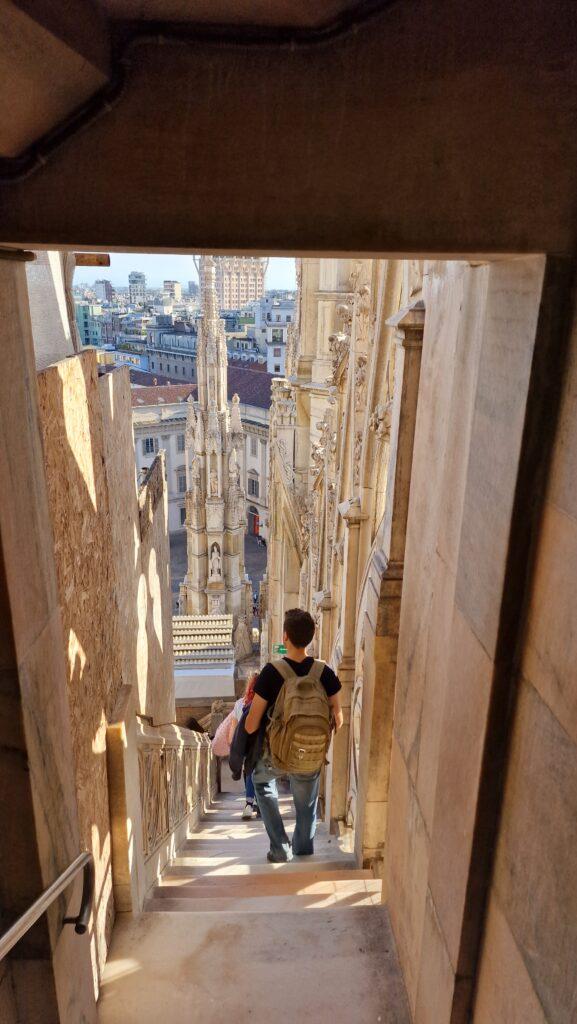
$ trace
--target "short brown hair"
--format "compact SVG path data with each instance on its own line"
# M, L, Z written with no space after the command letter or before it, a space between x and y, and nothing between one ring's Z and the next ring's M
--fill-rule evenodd
M291 643L296 647L301 648L305 648L312 641L315 631L315 624L313 619L309 612L299 608L294 608L286 611L284 618L283 629Z

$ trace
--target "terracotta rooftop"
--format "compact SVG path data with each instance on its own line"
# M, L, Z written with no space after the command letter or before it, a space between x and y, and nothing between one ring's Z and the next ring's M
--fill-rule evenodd
M240 367L229 363L228 370L228 395L229 401L236 392L239 396L241 403L265 409L269 408L271 404L271 383L274 378L268 372Z
M99 375L101 375L112 372L127 366L129 370L129 376L131 385L151 386L171 384L172 378L162 374L143 370L128 364L99 364L98 369Z
M228 365L228 399L231 400L234 394L238 394L242 404L250 405L267 410L271 403L271 382L274 378L269 373ZM132 405L137 408L141 407L185 402L191 393L197 397L197 385L190 384L168 384L153 386L132 387Z
M167 404L173 404L185 402L191 394L196 397L197 391L196 385L190 384L170 385L163 385L139 387L133 387L131 392L132 404L133 407L149 406Z
M267 366L266 359L261 362L251 362L230 356L228 362L229 368L236 368L249 369L253 371L267 373Z

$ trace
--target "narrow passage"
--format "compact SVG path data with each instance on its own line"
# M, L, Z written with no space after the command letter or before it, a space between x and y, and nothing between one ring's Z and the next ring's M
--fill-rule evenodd
M353 856L342 850L338 839L319 824L314 858L299 858L286 865L266 863L267 838L260 820L242 821L243 791L227 777L224 784L229 791L222 793L149 894L144 913L132 919L118 916L99 1003L101 1024L205 1022L219 1024L228 1019L244 1024L263 1024L272 1020L281 1024L307 1020L320 1024L379 1022L383 1024L409 1024L404 993L385 907L381 905L380 883L369 871L356 869ZM290 795L281 799L283 815L292 819Z

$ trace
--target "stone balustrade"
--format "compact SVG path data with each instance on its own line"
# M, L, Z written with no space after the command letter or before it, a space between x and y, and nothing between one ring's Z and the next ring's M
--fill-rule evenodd
M175 725L154 726L135 712L133 687L123 686L116 710L115 720L110 722L107 731L107 754L113 853L113 882L116 911L137 912L142 908L146 894L171 858L175 855L214 797L217 789L216 760L213 756L209 737Z
M142 842L146 887L154 880L185 839L189 829L195 825L209 805L216 791L216 769L209 737L174 725L153 727L138 718L136 732L142 829Z
M211 793L212 753L208 736L172 725L160 728L153 728L139 721L137 725L137 738L141 805L143 850L145 859L152 855L179 825L191 815L195 817L201 814L210 801Z

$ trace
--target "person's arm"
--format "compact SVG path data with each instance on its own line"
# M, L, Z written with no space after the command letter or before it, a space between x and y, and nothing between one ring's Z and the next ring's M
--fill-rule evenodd
M250 734L254 733L258 730L269 702L255 693L251 705L250 709L245 721L245 731Z
M229 746L231 745L233 740L234 736L238 723L236 716L233 716L229 724L227 732L227 739Z
M337 731L343 726L343 714L340 702L340 694L337 693L329 697L329 703L331 708L335 731Z

